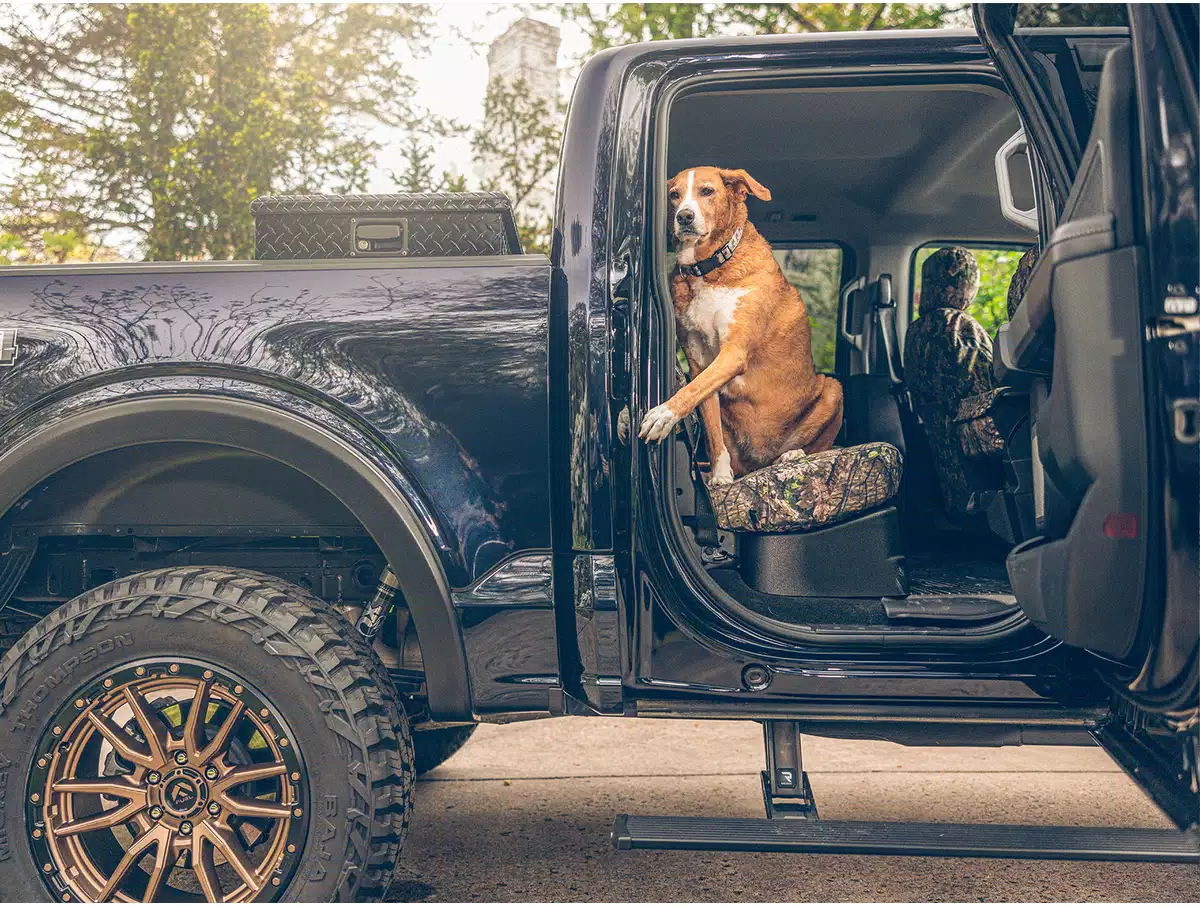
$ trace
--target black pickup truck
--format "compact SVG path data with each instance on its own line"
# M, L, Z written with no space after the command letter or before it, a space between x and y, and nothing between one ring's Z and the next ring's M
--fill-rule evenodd
M764 819L616 816L616 847L1197 861L1200 315L1198 311L1196 6L1130 5L1125 28L1024 26L1020 7L979 6L975 30L668 41L609 50L588 61L574 90L562 157L552 255L521 255L506 203L492 196L261 199L258 260L2 268L0 283L0 886L8 900L380 899L407 833L415 775L452 755L479 723L573 714L758 720L765 726ZM670 296L665 181L677 170L709 163L745 168L774 193L749 214L808 298L825 370L845 386L845 425L829 463L868 444L887 451L888 474L853 491L857 502L788 526L732 524L709 497L694 419L661 444L641 444L636 426L682 379ZM1101 744L1182 831L821 822L800 760L801 733L926 745ZM1037 252L994 343L991 395L977 412L994 444L961 447L968 506L942 505L930 423L912 408L904 380L919 249L932 244ZM811 279L818 258L832 275L831 289Z

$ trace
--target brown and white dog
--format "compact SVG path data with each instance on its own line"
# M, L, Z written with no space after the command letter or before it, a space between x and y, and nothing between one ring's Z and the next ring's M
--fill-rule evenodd
M638 435L654 443L670 436L678 422L699 406L708 441L712 472L709 483L717 486L769 465L790 451L819 452L830 448L842 422L842 388L837 380L815 373L811 349L811 328L800 293L786 280L767 242L747 219L746 194L770 201L770 192L742 169L723 169L710 166L684 170L668 181L668 199L678 261L672 280L678 334L690 366L690 381L666 402L647 412Z

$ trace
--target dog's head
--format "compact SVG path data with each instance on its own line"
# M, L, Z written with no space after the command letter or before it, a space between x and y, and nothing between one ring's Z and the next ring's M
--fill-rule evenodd
M671 229L677 244L683 246L695 246L711 238L731 232L746 219L745 199L748 193L768 202L771 198L770 192L743 169L728 169L707 166L683 170L668 181L668 195Z

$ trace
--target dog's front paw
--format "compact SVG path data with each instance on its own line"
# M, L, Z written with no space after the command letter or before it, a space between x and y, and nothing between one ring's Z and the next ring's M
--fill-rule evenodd
M639 431L639 437L649 442L659 442L668 437L680 420L666 403L653 407L644 418Z
M774 464L777 465L803 460L807 457L807 453L802 449L795 449L784 453L778 457Z
M733 484L734 478L731 467L730 457L727 451L723 451L718 457L714 465L707 484L711 488L715 488L727 486Z

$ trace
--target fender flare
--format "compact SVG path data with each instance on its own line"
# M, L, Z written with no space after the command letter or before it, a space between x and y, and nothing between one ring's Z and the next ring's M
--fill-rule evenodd
M230 447L270 458L297 470L329 491L355 516L379 546L397 576L423 648L429 709L434 720L470 720L472 711L465 651L441 560L412 505L390 479L358 449L327 430L294 415L260 403L196 394L175 394L104 403L56 420L19 441L0 456L0 516L40 483L70 465L105 452L152 443L187 441Z

